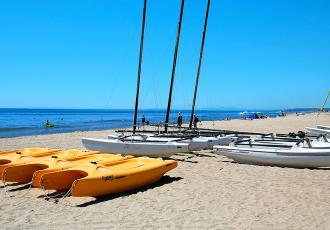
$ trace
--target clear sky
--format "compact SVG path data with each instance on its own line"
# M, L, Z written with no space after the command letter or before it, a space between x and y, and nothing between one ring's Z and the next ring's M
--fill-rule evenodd
M65 1L14 1L0 1L0 107L47 108L133 108L134 106L143 0ZM212 0L197 102L196 108L258 108L262 109L308 107L320 107L330 87L330 0L278 0L274 1L256 0ZM181 0L148 0L142 72L140 105L144 108L166 108L178 17ZM186 0L182 28L173 100L173 108L190 108L192 99L207 0Z

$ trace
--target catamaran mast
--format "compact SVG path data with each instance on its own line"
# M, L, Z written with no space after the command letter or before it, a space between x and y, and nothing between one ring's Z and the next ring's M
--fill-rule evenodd
M138 70L137 87L135 104L134 117L133 130L133 134L135 134L137 123L137 115L139 98L140 82L141 71L142 61L142 54L143 50L144 34L145 23L146 13L146 8L147 0L144 0L143 14L142 19L142 30L140 44L139 62L138 66Z
M192 127L193 119L194 115L195 105L197 93L198 86L200 73L202 61L204 45L205 38L207 26L210 3L210 0L208 0L206 11L204 26L202 38L199 61L197 73L195 86L194 93L192 108L191 113L189 127L190 130Z
M174 54L172 70L171 80L169 93L167 109L166 113L165 126L165 132L167 132L168 128L170 111L171 107L172 95L173 86L176 67L177 57L179 42L180 38L181 28L182 19L184 6L184 0L182 0L181 5L180 15L178 25L177 32L175 49Z
M319 113L324 112L324 108L326 104L330 94L330 90L329 90L324 102L319 112Z

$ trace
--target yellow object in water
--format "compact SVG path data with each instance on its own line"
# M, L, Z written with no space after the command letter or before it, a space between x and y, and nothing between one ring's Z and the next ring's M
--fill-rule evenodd
M33 175L32 182L33 187L41 187L41 179L43 175L54 172L67 169L81 165L88 165L92 163L95 164L107 163L108 164L118 164L128 159L132 158L134 157L129 155L125 156L118 155L112 154L104 154L100 153L100 154L91 155L83 159L71 161L66 160L50 161L44 161L37 164L32 163L23 167L11 167L6 169L7 173L9 173L14 176L16 171L24 171L26 172L34 170L33 168L39 167L36 169L39 171L35 171ZM66 178L60 178L61 180Z
M99 164L95 162L89 164L51 173L44 174L41 178L41 187L50 190L66 190L71 188L71 196L90 196L94 197L104 195L126 191L157 182L165 173L177 167L177 162L173 160L164 160L160 158L155 159L146 157L135 158L129 159L118 164L106 163Z
M63 160L70 161L83 159L99 152L95 151L84 151L72 149L70 150L65 150L53 153L49 156L38 157L32 156L23 156L16 159L15 156L10 156L5 160L12 160L9 163L0 165L0 179L4 180L7 182L13 182L26 183L32 180L33 173L38 170L44 169L48 167L57 163L58 161Z
M2 181L2 175L5 168L18 162L23 158L28 159L30 158L32 160L37 157L41 157L48 156L54 154L59 151L61 151L59 149L39 148L29 148L25 149L21 149L17 151L13 152L10 152L6 154L0 155L0 178Z

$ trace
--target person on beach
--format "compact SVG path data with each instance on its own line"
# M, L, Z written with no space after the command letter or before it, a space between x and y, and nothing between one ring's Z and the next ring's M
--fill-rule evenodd
M194 113L193 122L194 128L197 128L197 123L201 121L199 119Z
M143 114L141 121L142 121L142 126L149 125L149 120L148 122Z
M180 112L178 114L177 121L177 125L180 129L181 128L183 121L182 120L182 116Z
M145 116L143 115L141 120L142 122L142 126L144 126L146 122Z
M278 115L279 117L283 117L286 116L286 115L283 110L280 110Z

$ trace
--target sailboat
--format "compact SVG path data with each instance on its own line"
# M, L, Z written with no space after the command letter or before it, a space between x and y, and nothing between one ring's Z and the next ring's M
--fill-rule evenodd
M227 146L214 146L214 153L220 154L232 159L237 162L250 164L265 165L291 167L296 167L300 168L309 167L313 168L316 167L330 167L330 144L327 137L324 135L320 135L311 140L314 136L302 137L292 137L288 136L286 137L272 133L272 134L261 135L257 136L253 139L249 138L234 142ZM327 127L322 126L323 128Z
M169 135L147 134L139 134L132 136L123 136L125 135L118 136L112 135L108 135L108 139L120 139L128 141L132 141L133 140L143 142L143 141L160 142L168 142L185 143L189 144L189 151L196 151L206 149L212 149L216 145L227 145L236 139L235 135L229 135L201 136L191 136L177 135L173 135L167 134Z
M232 159L239 163L251 164L262 165L281 166L288 167L305 168L328 167L330 166L330 152L328 152L312 149L308 149L294 146L290 148L278 149L256 146L249 147L229 146L216 146L214 148L214 152Z
M166 157L173 155L174 153L183 152L189 152L188 143L180 143L169 141L150 141L146 140L142 141L136 140L134 138L129 139L125 139L118 137L117 138L107 139L82 138L82 142L84 146L88 149L97 149L102 152L113 153L130 154L136 156ZM137 88L133 124L133 137L134 137L137 126L137 115L139 99L140 81L141 75L142 59L146 16L147 0L144 0L144 3L142 17L142 28L140 44L139 60L138 69ZM175 53L177 52L178 42L181 29L181 24L184 4L184 0L182 0L180 15ZM175 55L175 62L176 60L176 54Z
M175 153L195 151L203 149L211 149L216 145L227 145L236 138L233 136L226 136L222 135L210 136L190 135L188 136L182 133L175 136L167 135L172 98L174 80L181 29L184 6L184 0L182 0L181 4L179 20L177 30L176 42L174 52L172 71L167 110L166 112L165 127L165 134L160 135L152 134L136 134L137 122L137 115L139 99L140 82L143 44L145 18L146 0L145 3L143 13L142 32L140 46L140 52L138 72L137 88L135 106L133 124L133 135L125 136L117 136L109 135L107 139L82 138L82 143L87 149L105 152L127 154L139 156L168 157ZM202 57L205 37L207 25L208 15L210 4L210 0L208 0L205 19L198 69L194 94L194 98L190 123L190 129L191 126L194 109L201 66Z
M169 135L166 135L168 131L169 119L171 107L172 95L174 81L176 58L176 53L175 51L171 80L168 100L168 104L166 114L164 134L160 135L154 135L147 138L150 140L160 139L158 140L171 140L179 142L189 143L189 149L192 151L196 151L204 149L212 149L216 145L228 145L231 141L238 139L232 135L226 135L220 134L209 136L205 136L201 135L197 132L194 137L188 139L186 134L180 133L175 137L169 137ZM209 11L210 7L210 0L208 0L207 3L205 17L204 25L200 50L198 68L196 78L192 107L190 118L189 126L189 130L192 130L192 126L195 110L195 105L197 94L199 80L204 48L204 45L207 27Z

